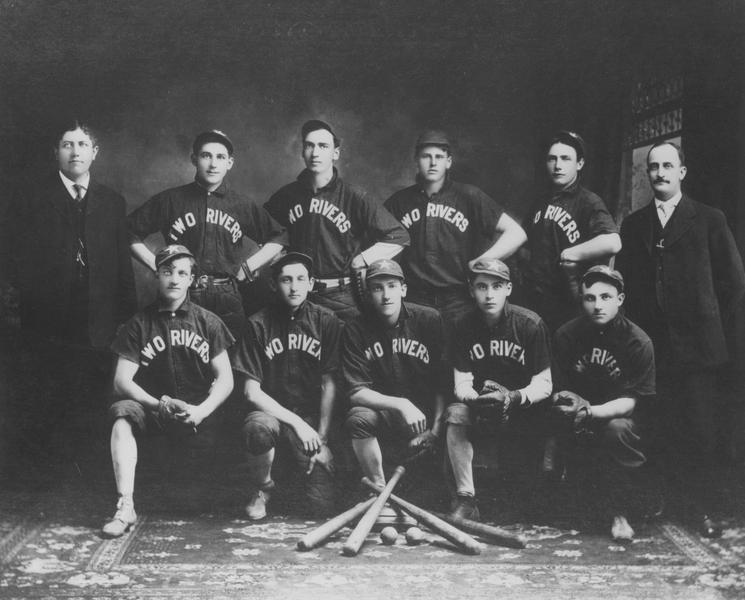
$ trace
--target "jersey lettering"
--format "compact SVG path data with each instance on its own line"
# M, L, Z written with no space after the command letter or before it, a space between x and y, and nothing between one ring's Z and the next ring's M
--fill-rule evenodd
M218 209L211 208L207 208L206 215L206 222L210 224L221 226L227 230L231 235L233 243L237 243L242 238L243 234L239 225L232 216Z
M321 349L321 344L319 340L303 333L289 333L287 337L287 351L298 350L307 353L316 359L320 359ZM269 360L273 359L279 354L285 352L285 346L280 338L273 338L265 347L265 353Z
M210 347L208 342L200 335L193 331L184 329L171 329L168 337L171 348L180 347L184 347L198 354L203 363L207 364L210 360L209 353ZM141 349L140 353L141 357L140 361L143 366L148 366L153 359L160 353L166 350L168 345L162 336L157 335Z
M211 208L207 208L205 219L206 223L223 227L230 233L233 243L237 243L242 238L243 234L239 224L235 220L232 216L218 209ZM178 218L171 224L169 236L173 241L178 241L180 237L184 234L187 228L195 227L197 222L193 212L189 212Z
M488 356L506 358L525 366L526 357L524 348L520 345L512 341L501 339L491 339L488 348ZM482 344L476 343L470 349L469 354L471 361L475 361L483 359L487 353Z
M419 360L425 364L429 364L430 358L428 350L426 346L417 340L405 338L393 338L391 345L391 350L393 354L405 355L410 356ZM376 358L383 358L384 355L383 348L380 342L375 342L372 347L368 347L365 351L365 355L366 359L371 361Z
M590 352L582 355L575 364L574 370L580 373L584 372L591 366L597 366L605 370L608 375L611 379L618 379L621 375L621 371L617 359L606 349L593 347Z
M341 233L345 233L351 229L351 223L348 218L338 207L324 199L312 198L309 205L309 212L322 215L332 222Z
M453 225L462 232L466 231L469 225L469 221L462 212L456 210L454 207L430 202L427 206L426 213L426 217L441 218Z
M553 205L549 205L546 209L544 217L544 220L550 220L556 222L559 227L565 234L569 242L573 244L579 239L580 233L577 225L571 215L564 209L559 206Z
M419 208L415 208L410 211L402 216L400 220L403 226L408 230L414 223L419 221L421 217L421 212Z
M303 208L301 204L298 204L290 208L288 215L288 220L289 224L293 224L302 217L304 213Z

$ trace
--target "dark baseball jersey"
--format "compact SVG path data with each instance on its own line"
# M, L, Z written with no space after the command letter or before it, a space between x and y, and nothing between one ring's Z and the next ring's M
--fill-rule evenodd
M414 288L445 288L465 285L467 278L467 262L480 255L495 243L496 227L504 209L477 187L452 181L448 179L442 189L431 197L417 184L396 192L385 202L385 206L406 228L411 238L411 245L402 252L400 260L408 285Z
M442 321L438 311L432 308L403 302L399 321L392 327L387 326L376 313L363 314L345 326L342 336L342 369L349 396L362 388L368 388L386 395L405 397L431 416L434 407L433 395L444 390L445 372L443 365L444 334Z
M296 180L277 191L264 206L271 215L289 231L289 250L305 253L313 258L315 273L319 278L335 278L347 276L352 259L363 250L375 243L382 242L405 246L409 244L409 236L401 224L384 208L364 192L342 180L335 169L330 183L314 193L310 172L303 171Z
M506 303L502 318L496 325L489 328L480 310L475 309L462 317L455 326L457 334L453 343L454 353L452 358L453 366L459 371L472 373L474 377L474 389L481 390L486 379L494 380L511 390L524 388L530 383L533 376L551 367L550 342L550 335L547 327L537 314L525 308Z
M585 317L573 319L558 329L554 336L552 373L555 391L568 390L578 394L593 404L601 404L613 399L628 396L638 398L653 396L655 392L655 369L653 345L647 334L640 328L624 316L619 315L602 329Z
M130 235L142 239L155 232L161 232L167 244L183 244L194 253L201 273L233 275L237 272L245 255L242 238L246 236L259 244L270 242L286 245L286 232L262 207L235 192L224 183L215 191L209 192L195 181L186 185L166 190L154 196L129 215L128 220Z
M201 403L207 395L214 379L210 361L233 344L235 340L227 328L217 316L187 299L176 311L161 310L157 301L137 314L121 327L110 348L115 354L139 365L134 381L147 392L158 399L164 394L194 404Z
M245 334L233 354L233 369L259 382L264 391L283 406L304 417L315 417L319 415L321 393L322 375L333 374L339 370L339 345L342 327L342 322L330 310L307 301L292 315L283 305L273 305L258 312L248 320Z
M561 252L567 248L587 241L601 234L617 233L618 229L613 218L601 198L576 182L566 189L555 193L547 200L540 201L528 215L524 224L528 237L528 245L531 255L530 262L523 274L528 286L547 295L565 297L570 289L566 276L559 266ZM581 277L582 273L594 263L589 263L578 266L577 277Z

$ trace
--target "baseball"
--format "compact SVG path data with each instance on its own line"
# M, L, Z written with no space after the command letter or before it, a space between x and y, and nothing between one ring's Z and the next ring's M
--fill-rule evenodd
M398 537L398 532L395 528L391 526L387 526L381 530L380 534L380 538L383 544L388 545L394 545Z
M407 544L412 546L420 544L424 539L424 534L422 530L418 527L410 527L406 532L405 536Z

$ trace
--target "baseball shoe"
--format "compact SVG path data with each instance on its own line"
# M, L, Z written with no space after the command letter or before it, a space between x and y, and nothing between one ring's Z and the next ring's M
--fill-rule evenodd
M467 519L477 521L480 519L480 513L474 496L470 496L458 494L456 497L453 508L449 516L456 518Z
M127 497L122 496L118 499L116 512L112 519L103 526L102 533L105 537L113 538L120 537L129 530L136 521L137 517L131 496Z
M633 529L629 524L625 516L621 515L615 515L613 519L611 530L612 539L616 542L621 543L628 543L632 542L635 533Z
M272 481L267 484L262 485L260 488L252 492L244 511L250 520L259 520L265 518L267 514L266 507L271 497L271 491L274 487L274 482Z
M703 537L712 539L721 537L723 530L722 523L706 514L704 514L700 524L700 532Z

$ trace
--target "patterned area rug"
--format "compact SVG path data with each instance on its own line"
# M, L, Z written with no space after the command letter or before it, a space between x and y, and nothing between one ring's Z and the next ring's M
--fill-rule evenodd
M155 511L143 515L130 533L114 541L99 538L100 515L86 514L67 523L38 516L22 520L0 512L0 597L5 598L322 598L451 598L465 595L471 598L493 598L497 589L501 598L596 598L609 594L614 598L737 598L745 594L745 576L741 567L745 553L745 529L729 527L720 543L710 543L669 522L639 527L634 544L623 546L610 543L607 536L545 526L515 525L511 529L527 538L527 549L516 550L490 545L478 556L466 556L434 534L428 533L422 546L407 546L402 535L393 547L383 545L376 534L370 535L357 558L344 557L340 550L349 529L342 530L326 545L306 553L295 550L296 541L319 523L278 517L257 524L217 513L171 518Z

